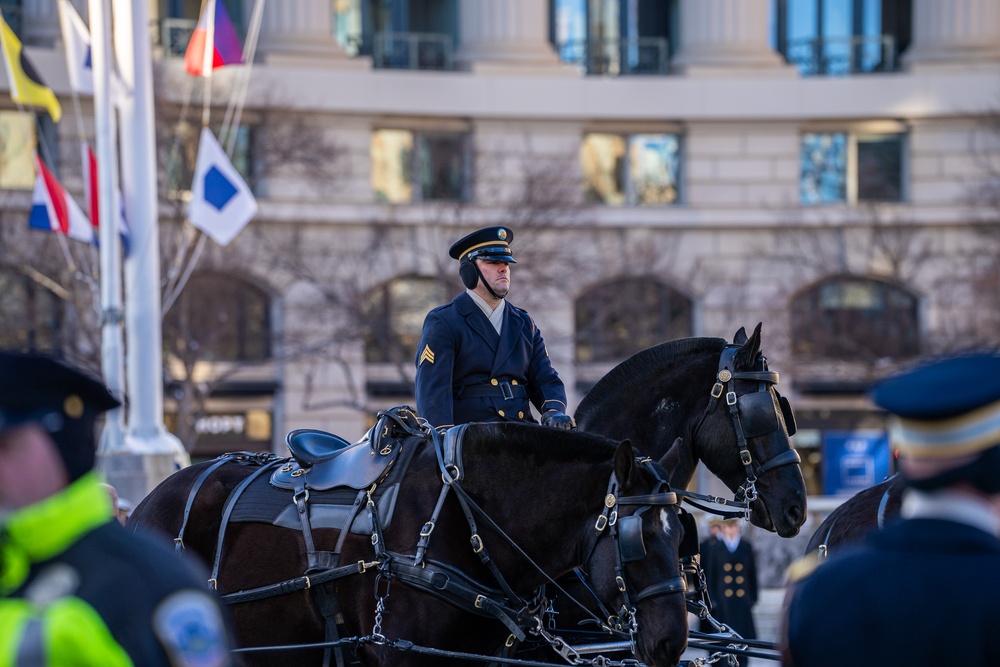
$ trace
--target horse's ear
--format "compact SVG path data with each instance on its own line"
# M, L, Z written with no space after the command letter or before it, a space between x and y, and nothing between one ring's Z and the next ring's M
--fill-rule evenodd
M635 454L630 441L627 439L620 442L615 453L615 473L619 490L628 488L633 484L635 476Z
M671 472L671 477L681 477L693 472L696 464L690 447L685 447L683 437L677 437L671 446L658 463L666 470Z
M744 327L741 326L734 336L733 343L737 345L742 345L746 342L748 338Z
M758 323L749 339L744 342L734 358L734 366L737 368L751 368L755 363L757 357L760 351L760 339L762 323Z

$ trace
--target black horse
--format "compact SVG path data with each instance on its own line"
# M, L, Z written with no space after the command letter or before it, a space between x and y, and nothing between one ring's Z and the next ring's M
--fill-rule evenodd
M774 389L779 377L768 369L760 348L760 323L749 338L741 327L731 343L719 338L690 338L671 341L640 351L610 371L591 389L574 413L578 428L614 438L630 439L642 445L644 453L664 461L673 489L684 489L690 483L699 459L734 492L736 505L750 501L752 523L787 537L795 536L806 517L806 491L797 453L792 449L789 436L795 429L789 405ZM587 642L623 637L620 609L602 607L599 601L612 595L606 580L589 574L606 570L614 560L614 552L603 544L592 553L584 567L560 583L563 590L554 590L553 617L561 632ZM701 598L703 581L693 558L698 548L697 530L692 515L682 512L681 517L686 529L681 549L692 602ZM582 613L577 605L567 602L566 596L585 602L592 613ZM592 612L599 612L607 620L602 624L593 623ZM533 656L549 655L544 649L533 651Z
M421 647L461 653L493 654L532 629L542 629L532 598L542 585L580 565L600 545L609 544L619 567L593 575L620 597L619 581L635 607L632 632L641 660L650 665L675 665L686 644L686 614L677 547L684 536L675 500L660 466L636 457L631 444L581 432L564 432L533 425L506 423L461 426L442 439L434 433L355 445L342 451L360 454L362 488L375 476L373 486L348 493L362 509L347 514L343 541L338 530L320 526L322 491L309 491L302 478L315 482L338 477L320 462L304 469L285 459L199 464L177 472L154 489L134 511L128 526L163 531L213 566L212 584L229 603L239 642L245 647L282 646L320 642L332 636L326 618L342 614L342 628L334 636L367 638L357 646L357 657L368 666L440 664L441 656L420 651ZM255 511L253 505L276 503L313 518L311 530L254 521L236 522L237 514ZM246 664L320 664L330 659L322 650L301 648L281 653L246 653ZM279 464L298 486L294 493L273 489L263 471ZM377 487L392 489L393 503L373 497ZM381 470L371 466L385 455L394 459ZM395 639L417 644L405 652ZM247 501L231 502L237 488ZM367 516L367 529L354 534ZM381 515L392 504L391 520ZM617 609L619 599L604 601Z
M843 503L828 515L812 535L806 549L807 554L817 553L821 558L827 556L829 552L857 543L869 532L880 529L887 521L899 515L904 487L902 480L897 474L878 484L860 491Z
M788 403L776 393L777 373L768 371L761 350L761 328L759 323L749 338L741 327L730 344L719 338L690 338L671 341L640 351L607 373L585 396L574 414L579 429L617 439L630 439L645 453L657 459L670 453L665 466L670 473L672 487L683 490L690 483L699 460L742 500L750 500L751 523L785 537L795 536L806 518L806 490L797 455L791 446L789 435L794 432L794 423ZM677 437L683 439L672 448Z

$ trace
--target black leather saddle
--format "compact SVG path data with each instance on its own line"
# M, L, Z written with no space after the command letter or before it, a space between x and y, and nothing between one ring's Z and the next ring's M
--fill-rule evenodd
M361 441L351 444L339 436L315 429L299 429L291 431L285 439L293 458L271 475L270 483L277 488L291 490L301 486L319 491L345 487L361 490L384 478L401 450L400 441L407 436L424 433L422 425L410 407L402 406L379 412L377 422ZM297 480L302 475L305 480Z

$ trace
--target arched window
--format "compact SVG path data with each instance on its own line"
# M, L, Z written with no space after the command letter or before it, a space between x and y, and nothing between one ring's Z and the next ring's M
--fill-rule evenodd
M163 325L164 348L190 360L207 361L263 361L272 357L272 328L269 296L261 289L238 277L220 273L201 272L193 275L176 302L166 315Z
M14 271L0 270L0 348L30 352L54 352L64 348L63 334L64 308L62 302L56 294L27 275Z
M807 359L837 359L863 361L885 358L904 358L919 354L918 298L901 288L886 282L860 277L835 277L823 281L803 291L793 298L792 307L793 348L797 356Z
M576 359L579 363L601 362L618 362L641 350L665 341L692 335L692 304L689 298L672 288L648 277L638 278L623 278L604 283L586 291L575 303Z
M424 319L428 311L447 302L447 287L440 279L428 277L409 276L393 279L370 291L365 302L365 354L367 363L378 363L412 364L419 339Z

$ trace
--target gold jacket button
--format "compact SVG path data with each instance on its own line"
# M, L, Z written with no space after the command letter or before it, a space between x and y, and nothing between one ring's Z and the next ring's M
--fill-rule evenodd
M727 584L731 584L733 581L733 577L729 575L728 575L724 577L724 583Z
M523 411L519 411L518 413L518 417L521 419L525 418L524 417L524 415Z
M518 383L516 379L515 379L511 381L511 384L516 386Z
M498 412L499 416L504 417L505 415L504 411L502 410L498 410Z
M497 386L498 385L498 381L496 378L492 378L494 379L491 379L491 383L493 386Z
M733 590L731 589L725 589L724 593L725 597L732 597L733 595Z

